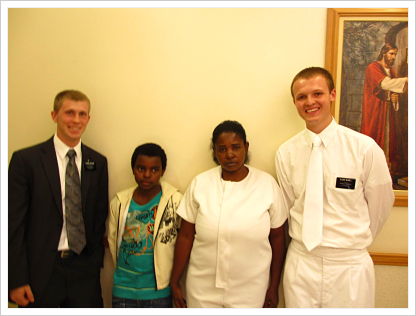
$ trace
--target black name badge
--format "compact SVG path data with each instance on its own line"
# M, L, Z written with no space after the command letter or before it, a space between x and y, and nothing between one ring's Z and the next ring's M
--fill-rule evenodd
M90 160L89 158L84 164L86 170L89 171L94 171L96 169L95 162Z
M337 177L336 182L336 188L345 189L347 189L354 190L355 188L356 179L350 178Z

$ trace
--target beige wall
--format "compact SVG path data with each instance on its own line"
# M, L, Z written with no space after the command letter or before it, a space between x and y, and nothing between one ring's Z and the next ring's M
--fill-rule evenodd
M165 178L184 191L194 174L213 166L209 149L210 136L214 127L224 119L238 119L247 130L253 165L274 173L273 156L278 145L303 127L303 123L297 116L291 101L289 87L292 77L302 68L311 65L324 65L324 52L326 9L165 9L9 9L9 156L13 150L45 139L53 133L54 125L49 116L54 95L62 89L77 88L88 94L92 102L91 122L82 140L106 155L109 159L110 195L133 183L129 162L133 149L142 142L153 141L160 143L168 153L168 167ZM22 119L22 113L26 114L32 120ZM298 24L296 20L308 22Z
M68 88L80 89L90 97L92 104L91 121L82 140L108 157L110 181L110 198L117 191L134 184L129 164L131 154L136 145L153 140L165 148L168 156L168 167L164 178L184 191L191 179L198 173L213 166L209 146L212 129L222 120L233 119L240 121L246 129L250 143L251 164L274 175L274 153L279 144L302 129L304 125L298 117L291 101L289 87L292 77L302 68L313 65L323 66L325 53L326 8L241 8L219 9L213 8L97 9L9 9L9 96L9 158L14 150L43 141L52 135L55 127L49 115L55 93ZM395 208L385 228L372 247L373 251L407 253L407 208Z

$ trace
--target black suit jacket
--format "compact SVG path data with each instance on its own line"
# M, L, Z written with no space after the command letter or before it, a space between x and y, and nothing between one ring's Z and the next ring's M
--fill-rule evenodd
M26 284L30 285L35 297L41 294L50 276L57 258L57 249L63 224L63 216L61 190L59 172L53 140L52 138L45 142L13 153L9 166L9 187L8 195L9 211L8 216L9 232L9 290ZM82 156L81 181L82 209L85 224L87 244L82 253L87 259L88 265L99 270L102 265L104 252L103 241L103 236L105 232L105 223L108 212L108 174L106 158L97 152L82 144L81 146Z

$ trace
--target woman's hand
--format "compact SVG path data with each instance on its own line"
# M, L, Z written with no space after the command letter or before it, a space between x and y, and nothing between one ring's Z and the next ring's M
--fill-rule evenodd
M265 299L264 303L263 308L277 308L278 302L278 292L271 288L269 288L266 293Z
M177 283L176 285L171 285L171 288L173 300L175 306L173 307L180 308L187 308L186 301L187 300L185 300L180 287Z
M174 257L174 261L172 269L170 285L171 285L172 294L173 300L175 307L180 308L187 308L186 300L185 300L181 289L179 285L181 277L188 263L193 244L195 233L195 224L187 222L186 220L182 219L180 228L176 242L175 246Z

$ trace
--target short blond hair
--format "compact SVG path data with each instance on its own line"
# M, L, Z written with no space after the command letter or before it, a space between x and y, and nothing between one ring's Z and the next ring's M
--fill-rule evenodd
M53 110L56 112L62 107L63 102L65 99L69 99L75 101L87 101L88 103L89 109L90 107L90 101L88 97L83 93L77 90L66 90L59 92L56 96L54 100Z

